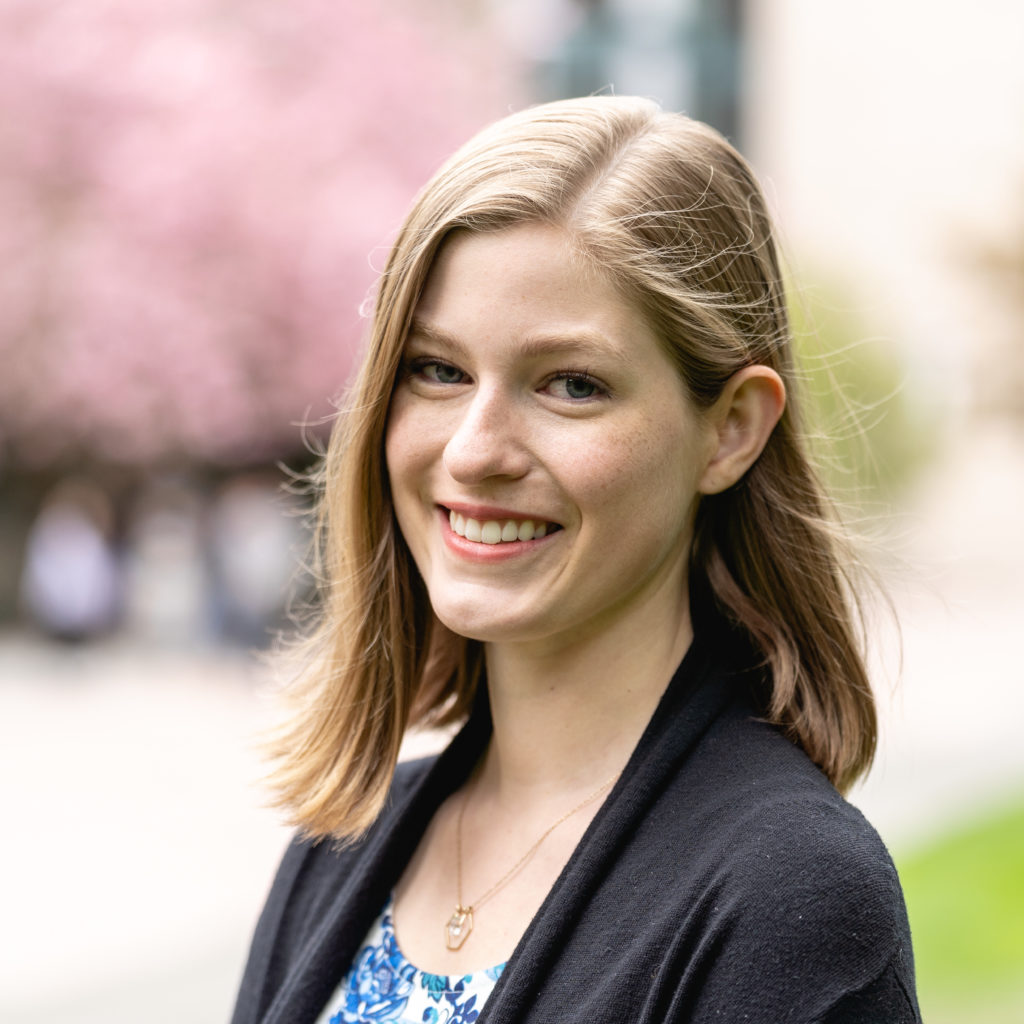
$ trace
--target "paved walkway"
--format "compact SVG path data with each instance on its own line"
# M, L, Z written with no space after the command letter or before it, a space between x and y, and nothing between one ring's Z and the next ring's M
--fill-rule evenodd
M253 785L260 771L252 740L268 718L258 694L258 671L241 657L218 653L187 656L117 645L74 651L43 647L15 635L0 640L0 801L6 821L0 887L5 951L0 960L0 1018L5 1024L182 1022L218 1024L226 1020L246 941L266 885L286 837Z
M221 1024L226 1021L251 928L287 834L261 805L255 736L271 719L260 670L244 657L218 650L183 655L119 643L78 651L56 649L15 634L0 635L0 802L5 820L0 886L4 951L0 961L0 1019L6 1024ZM994 436L954 456L946 474L923 487L902 546L908 567L894 591L904 626L904 679L895 699L885 701L883 741L876 771L854 797L897 851L1024 788L1024 674L1015 637L1024 618L1024 552L1018 538L1019 509L1024 505L1024 447L1009 438Z

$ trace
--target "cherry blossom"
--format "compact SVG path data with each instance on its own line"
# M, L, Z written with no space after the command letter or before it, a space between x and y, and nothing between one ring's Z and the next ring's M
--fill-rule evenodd
M0 0L0 368L0 457L28 467L82 456L135 464L178 458L227 463L285 455L301 446L300 421L318 421L332 410L328 400L343 388L366 326L359 314L394 232L417 189L456 144L516 102L512 73L483 22L452 2L371 4L349 0L97 0L88 3Z

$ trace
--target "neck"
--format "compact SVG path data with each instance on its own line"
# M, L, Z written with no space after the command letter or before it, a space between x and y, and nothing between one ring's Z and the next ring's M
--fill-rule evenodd
M640 607L628 620L584 638L559 639L557 643L489 645L486 650L488 684L494 730L479 783L501 802L564 803L566 796L581 796L622 770L693 637L685 594L676 606L669 606L660 622L650 615L651 607Z

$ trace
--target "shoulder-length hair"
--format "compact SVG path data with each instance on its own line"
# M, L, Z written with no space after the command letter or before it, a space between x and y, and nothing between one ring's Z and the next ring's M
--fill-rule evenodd
M367 354L318 472L317 561L321 591L317 623L299 645L304 665L293 686L296 712L276 743L278 800L309 835L352 839L379 814L407 726L455 721L468 714L483 659L480 644L453 635L438 623L394 517L383 453L389 405L410 320L440 243L455 229L484 233L531 221L566 229L580 254L602 270L650 321L698 407L710 407L735 371L761 363L779 372L792 398L757 461L736 486L700 500L689 568L719 609L752 643L770 670L771 692L762 711L811 757L840 789L868 768L874 752L877 719L861 650L861 617L842 538L802 443L795 404L790 330L770 219L758 183L740 155L713 129L640 98L598 97L546 104L506 118L482 131L447 162L419 195L394 245L379 284Z

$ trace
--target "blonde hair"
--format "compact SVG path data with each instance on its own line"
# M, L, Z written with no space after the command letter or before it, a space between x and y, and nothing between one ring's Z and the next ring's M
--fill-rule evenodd
M309 835L351 839L378 815L408 725L450 722L466 716L480 675L481 648L440 626L394 519L383 452L390 400L408 325L439 245L455 228L483 233L530 221L565 228L581 255L603 270L647 318L665 345L698 407L708 407L737 369L757 363L773 367L794 393L790 332L770 219L754 176L739 154L713 129L638 98L599 97L551 103L510 116L482 131L444 165L421 193L400 232L380 282L367 354L319 470L318 553L321 599L317 622L300 647L304 667L294 686L297 711L276 744L278 800ZM811 757L837 786L844 789L871 764L876 736L875 710L860 647L860 615L840 534L802 444L792 399L758 460L735 487L700 501L689 572L721 614L750 641L770 670L771 692L762 711Z

